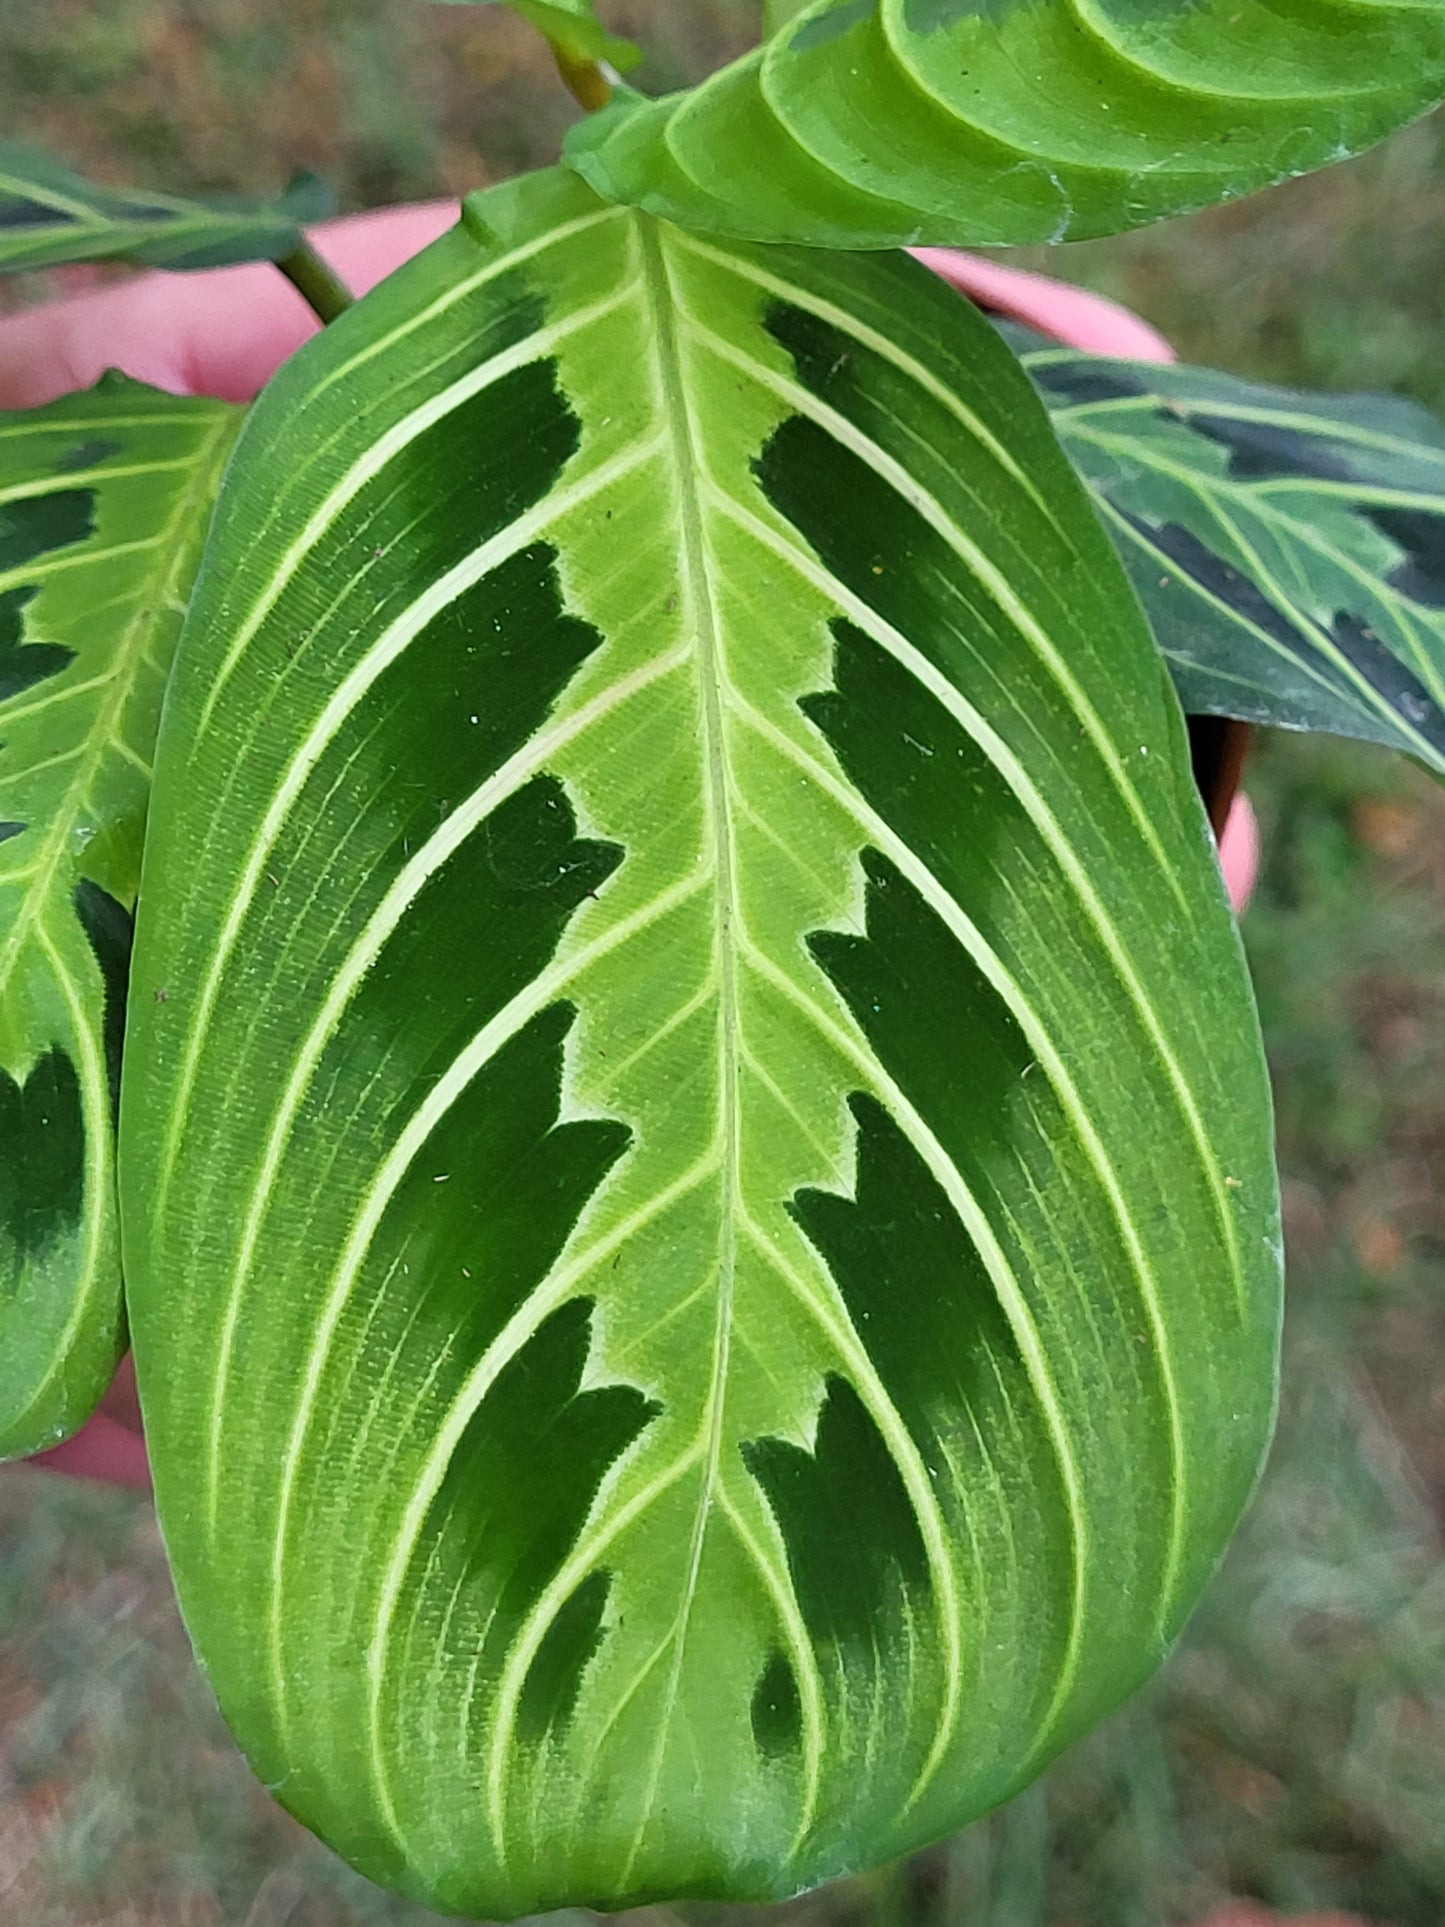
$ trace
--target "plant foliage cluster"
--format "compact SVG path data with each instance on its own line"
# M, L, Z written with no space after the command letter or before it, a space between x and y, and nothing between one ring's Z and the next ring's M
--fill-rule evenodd
M518 4L585 106L561 165L469 198L457 228L352 306L303 237L313 184L262 208L116 194L20 152L0 153L0 269L125 256L176 269L270 258L331 320L245 411L116 378L0 424L0 1449L30 1453L82 1424L132 1336L163 1524L188 1625L237 1736L278 1797L373 1877L451 1910L492 1915L674 1895L773 1898L911 1849L1006 1799L1154 1669L1218 1559L1254 1481L1273 1417L1280 1286L1277 1191L1255 1011L1188 754L1185 713L1360 735L1445 769L1445 434L1407 403L1305 396L1192 370L1100 361L995 327L899 248L1115 233L1354 153L1445 96L1445 5L1103 0L774 0L761 46L684 96L647 101L618 82L632 55L579 0Z

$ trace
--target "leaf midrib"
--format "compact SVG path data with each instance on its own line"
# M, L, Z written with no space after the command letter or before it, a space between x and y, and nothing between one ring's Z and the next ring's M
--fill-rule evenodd
M721 685L726 672L715 604L710 590L705 518L697 477L701 471L676 321L677 303L660 225L644 214L638 220L644 288L653 324L654 360L672 447L680 537L680 593L685 617L693 631L697 655L709 828L714 844L719 1135L721 1151L717 1306L700 1486L684 1584L672 1635L673 1657L665 1704L661 1709L641 1819L620 1878L624 1887L630 1878L656 1798L682 1671L689 1621L696 1592L721 1455L737 1255L740 1154L739 1056L740 1023L735 932L740 923L730 777Z

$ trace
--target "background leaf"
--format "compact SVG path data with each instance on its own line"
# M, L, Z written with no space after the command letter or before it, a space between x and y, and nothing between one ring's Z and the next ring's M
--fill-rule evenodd
M161 745L127 1046L122 1146L128 1292L162 1516L187 1617L222 1702L265 1782L363 1869L454 1910L491 1915L665 1893L776 1895L932 1838L1008 1794L1151 1669L1210 1571L1252 1480L1271 1418L1279 1265L1267 1098L1246 981L1165 674L1110 549L1024 375L982 318L908 260L721 249L598 201L560 173L504 186L283 368L243 431L183 642Z
M331 194L315 176L298 175L274 204L234 197L198 201L156 193L136 194L99 186L51 160L7 142L0 142L0 272L12 272L122 256L166 269L196 269L285 256L299 244L302 224L322 219L335 210Z
M571 130L567 157L599 192L693 227L759 239L841 247L1048 242L1111 233L1226 200L1362 150L1445 96L1445 5L1439 0L1377 0L1369 6L1280 6L1276 0L1205 0L1165 7L1121 0L819 0L790 26L692 91L650 103L630 94Z
M1445 775L1445 428L1417 404L1391 397L1309 395L1191 368L1091 358L1006 327L1048 405L1065 448L1092 487L1166 655L1186 711L1359 737L1401 749Z
M0 1457L30 1453L77 1429L106 1387L121 1347L121 1286L114 1190L114 1110L134 903L159 706L213 495L240 411L216 402L174 398L113 375L93 390L29 412L0 415Z
M591 0L442 0L442 4L504 4L527 21L550 42L576 60L590 63L605 62L621 73L639 64L640 51L632 42L608 35L596 17Z

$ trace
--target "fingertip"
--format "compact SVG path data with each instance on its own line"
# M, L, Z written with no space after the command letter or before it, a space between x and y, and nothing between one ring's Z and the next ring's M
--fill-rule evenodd
M1230 901L1236 915L1242 914L1252 897L1257 879L1261 856L1261 843L1257 817L1247 796L1241 793L1234 800L1219 845L1220 860Z

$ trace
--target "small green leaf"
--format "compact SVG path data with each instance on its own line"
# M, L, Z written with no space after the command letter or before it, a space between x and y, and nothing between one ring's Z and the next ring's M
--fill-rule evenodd
M1445 0L1372 0L1372 5L1282 4L1277 0L834 0L816 0L794 22L692 91L654 102L626 92L568 135L568 160L602 194L698 229L770 241L869 249L893 245L1051 242L1111 233L1232 198L1361 151L1445 97Z
M0 272L13 272L123 256L166 269L200 269L257 259L278 259L296 248L302 225L325 217L334 210L330 192L313 176L299 175L274 204L233 197L196 201L155 193L132 193L99 186L43 156L0 141Z
M95 389L35 410L0 416L0 1456L17 1456L56 1442L86 1419L114 1370L122 1329L119 1247L114 1191L114 1119L131 929L160 702L218 478L240 411L211 401L177 399L113 375Z
M640 62L640 49L630 41L610 36L595 16L592 0L437 0L441 4L485 5L503 4L526 20L555 47L576 61L590 63L604 62L619 72L628 71Z
M1213 1569L1270 1431L1280 1278L1269 1103L1247 980L1167 679L1122 571L1025 375L983 318L907 258L723 247L597 200L572 176L550 173L505 185L287 363L242 432L185 631L162 732L128 1031L121 1150L128 1294L162 1518L188 1625L240 1740L286 1804L374 1877L483 1918L668 1895L776 1897L933 1839L1008 1795L1154 1667Z
M1096 359L1006 328L1049 406L1063 445L1090 484L1148 614L1187 711L1358 737L1401 749L1445 776L1445 427L1416 404L1390 397L1311 395L1191 368Z

